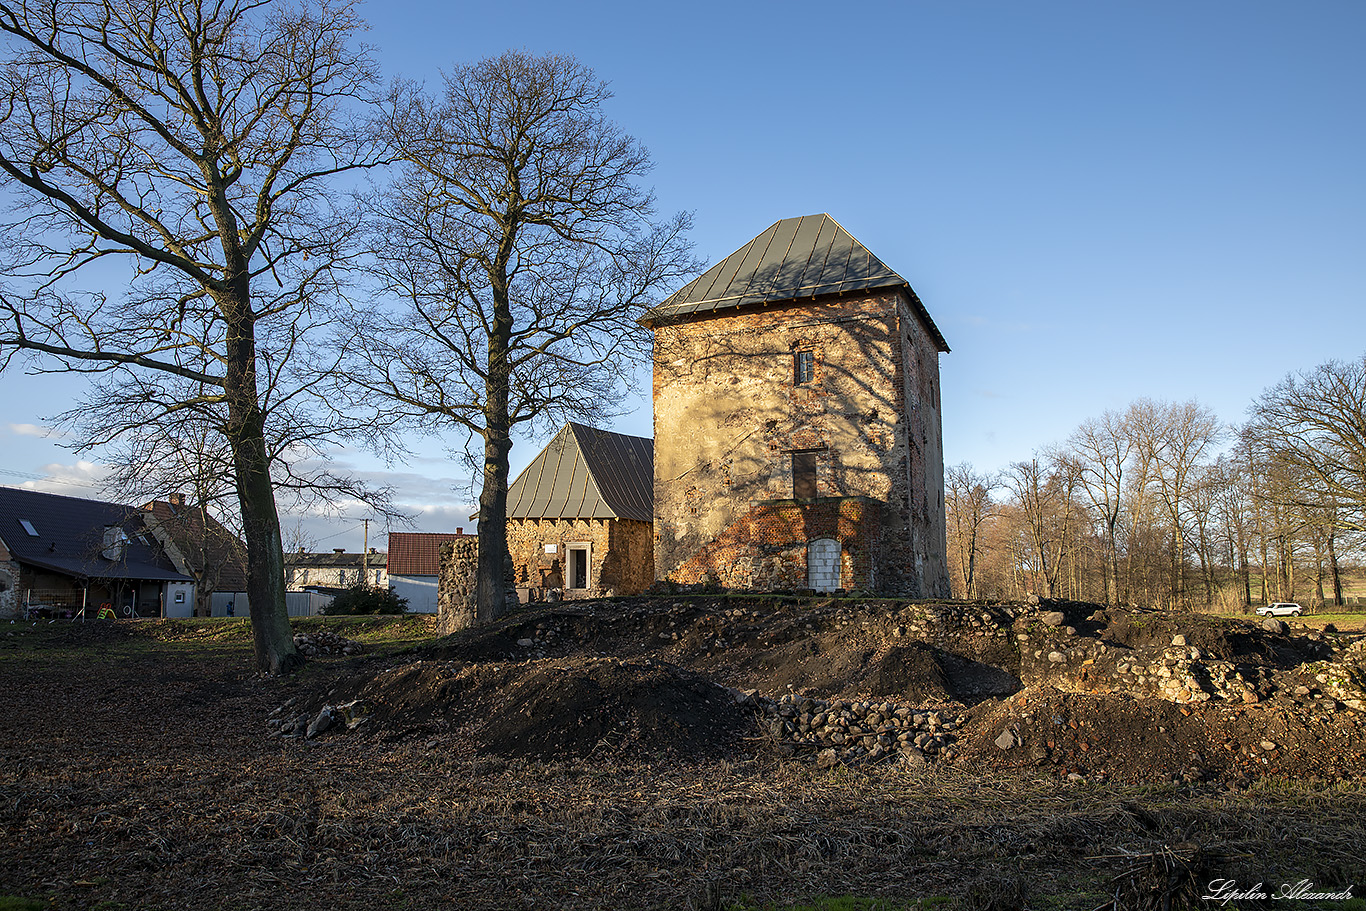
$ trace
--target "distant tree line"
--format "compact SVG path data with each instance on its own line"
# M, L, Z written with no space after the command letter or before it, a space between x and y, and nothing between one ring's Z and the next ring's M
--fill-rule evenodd
M1012 598L1032 593L1048 597L1160 607L1209 607L1231 611L1277 600L1296 600L1312 608L1344 605L1344 570L1358 567L1366 537L1366 359L1331 363L1291 376L1256 398L1243 425L1229 428L1195 401L1176 403L1139 399L1126 409L1083 421L1069 438L995 474L978 472L969 463L948 467L945 480L949 558L954 596L976 599Z

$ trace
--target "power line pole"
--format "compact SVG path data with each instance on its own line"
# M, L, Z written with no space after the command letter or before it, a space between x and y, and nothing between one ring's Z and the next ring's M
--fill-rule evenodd
M366 586L370 585L368 574L368 555L369 551L368 544L368 529L369 519L363 519L364 532L362 556L362 564L361 583Z

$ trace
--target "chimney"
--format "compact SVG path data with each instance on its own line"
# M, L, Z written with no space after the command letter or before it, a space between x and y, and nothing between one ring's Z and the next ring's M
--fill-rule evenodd
M456 535L462 535L464 534L463 529L463 527L457 527Z
M185 504L185 496L183 492L177 492L169 494L168 499L171 505L177 507L183 507Z

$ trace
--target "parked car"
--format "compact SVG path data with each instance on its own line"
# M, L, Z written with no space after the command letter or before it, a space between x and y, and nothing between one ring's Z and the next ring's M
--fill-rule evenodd
M1268 617L1281 616L1301 616L1303 612L1302 608L1299 604L1291 602L1278 602L1257 608L1255 612L1259 615Z

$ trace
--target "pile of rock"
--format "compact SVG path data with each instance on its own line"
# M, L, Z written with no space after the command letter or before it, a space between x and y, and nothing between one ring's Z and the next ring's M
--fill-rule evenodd
M841 762L900 760L919 767L936 759L951 759L956 755L955 732L967 719L951 711L916 708L885 701L822 700L792 693L773 701L751 694L745 696L761 706L769 732L782 741L814 753L819 766L828 767Z
M299 711L301 701L295 696L284 704L272 711L266 721L268 735L289 738L312 739L334 728L354 729L365 721L370 709L358 699L345 703L324 705L315 715Z
M316 632L295 634L293 638L295 646L306 658L349 656L360 654L364 649L363 643L349 639L330 631L324 630Z

